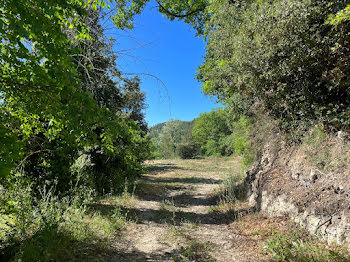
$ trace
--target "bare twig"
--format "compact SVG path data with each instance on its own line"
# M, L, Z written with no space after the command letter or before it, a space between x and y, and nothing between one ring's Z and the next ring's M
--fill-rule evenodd
M54 150L46 149L43 149L39 150L32 152L24 158L21 161L17 166L15 169L16 170L18 170L21 166L21 171L23 168L23 166L26 160L30 157L38 153L43 152L51 152Z

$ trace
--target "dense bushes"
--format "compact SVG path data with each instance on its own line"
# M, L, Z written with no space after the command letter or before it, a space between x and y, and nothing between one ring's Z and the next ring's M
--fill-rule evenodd
M204 91L209 94L216 95L225 100L237 92L247 99L255 98L263 103L266 110L281 121L281 125L289 129L316 121L322 121L325 125L335 128L348 128L350 124L349 119L350 110L349 97L349 69L347 65L349 60L349 35L350 23L345 19L333 26L328 20L330 15L335 14L346 6L345 1L294 1L280 0L278 1L248 1L244 2L228 1L214 1L209 7L212 16L210 21L207 25L207 33L208 41L206 58L199 71L199 77L204 84Z
M192 159L199 155L199 147L191 141L187 141L189 142L183 142L178 145L177 150L177 154L180 158L185 159Z
M228 125L226 115L224 109L217 109L207 113L202 113L199 117L195 119L192 134L194 142L199 145L204 155L230 155L231 153L227 146L225 138L231 134L231 131Z
M3 51L0 58L0 68L3 75L0 88L1 131L0 165L1 174L0 183L6 186L6 178L18 172L25 175L38 188L43 187L47 181L57 180L56 192L64 195L75 184L89 185L99 193L114 191L128 175L133 176L141 170L141 161L147 156L147 140L144 136L147 128L143 119L144 95L140 90L138 78L130 79L123 78L121 72L117 70L116 59L113 49L113 40L107 39L99 20L104 11L95 5L87 5L85 1L75 0L66 2L48 3L39 0L34 6L30 1L23 0L20 4L9 1L2 2L1 34ZM91 160L90 177L83 175L79 177L71 171L71 167L83 153Z
M0 71L2 76L0 80L0 217L0 253L3 247L15 242L22 242L29 236L47 226L58 225L62 219L69 215L69 211L88 199L87 192L91 192L91 195L111 193L121 189L126 179L133 179L142 169L141 163L149 154L149 142L145 136L147 130L142 111L144 107L145 96L140 90L140 82L138 78L125 78L117 68L117 58L113 49L114 40L107 38L100 22L106 10L95 2L79 0L53 1L5 0L0 3Z
M254 161L255 157L254 143L251 137L256 135L252 132L254 120L253 116L248 116L250 112L246 111L232 115L232 111L240 111L239 108L243 109L244 105L236 100L236 104L232 104L223 108L215 109L208 113L203 113L191 122L182 122L178 120L162 123L150 128L150 136L153 143L152 152L154 158L172 158L179 157L185 159L199 157L222 156L228 156L234 153L243 156L244 164L249 165Z
M95 200L93 191L89 188L80 188L80 193L76 190L70 195L59 199L55 190L55 183L40 189L40 198L33 198L33 186L29 184L26 178L22 176L12 180L13 184L1 192L2 196L1 200L10 205L11 210L7 213L1 208L0 225L0 261L21 261L25 262L38 261L48 262L53 261L88 261L97 254L107 252L111 239L115 240L115 234L125 227L126 217L121 214L119 206L124 202L128 201L129 195L125 194L121 197L108 199L118 205L108 214L102 214L91 207L91 203Z
M191 143L191 133L193 122L189 122L177 120L171 120L165 123L162 123L150 128L149 136L153 146L152 149L153 158L173 158L178 156L180 144L182 147L189 142Z

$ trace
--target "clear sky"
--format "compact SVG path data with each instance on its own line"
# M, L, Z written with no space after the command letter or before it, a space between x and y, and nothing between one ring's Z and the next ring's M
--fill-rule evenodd
M135 30L118 32L114 31L109 31L117 41L116 49L120 54L118 61L121 71L128 73L140 73L142 91L143 89L146 93L146 102L149 106L146 110L146 120L150 126L173 119L176 119L188 121L193 119L203 112L209 112L211 109L219 106L213 99L206 96L201 92L201 85L195 78L197 68L200 65L205 54L205 45L203 38L195 37L195 31L188 25L182 22L176 21L170 21L161 15L157 10L155 3L150 3L141 15L135 19Z

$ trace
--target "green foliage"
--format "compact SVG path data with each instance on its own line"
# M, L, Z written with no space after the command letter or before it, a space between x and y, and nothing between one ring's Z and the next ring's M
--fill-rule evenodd
M208 41L206 58L199 70L198 77L203 83L203 90L208 94L215 95L225 102L238 92L247 101L255 100L261 102L270 114L281 121L281 126L287 129L293 129L302 125L306 126L312 121L321 121L327 126L338 128L347 128L349 124L349 77L347 64L349 59L348 51L349 43L348 38L349 24L346 17L348 7L344 1L289 1L285 0L272 1L212 1L208 9L212 19L206 24ZM343 22L327 22L331 14L336 14L333 18Z
M118 207L111 214L103 216L94 210L88 207L94 196L92 191L88 188L75 189L69 196L60 199L56 196L55 189L55 185L47 185L39 189L40 196L33 197L33 186L27 183L25 177L18 175L16 178L11 180L11 187L9 187L1 193L0 200L10 203L10 209L4 210L3 208L0 213L0 257L6 261L18 260L25 261L61 261L86 260L90 257L96 255L96 252L105 252L108 241L108 238L124 228L127 219L122 215Z
M152 142L152 150L154 158L172 158L178 156L183 159L192 158L200 155L207 156L228 156L235 152L236 153L243 156L243 160L246 165L250 165L254 160L255 151L250 149L252 149L251 142L251 118L243 116L249 114L245 112L244 103L240 108L238 101L236 105L233 103L224 108L219 108L207 113L203 113L192 122L182 122L177 120L163 123L151 128L149 135ZM233 113L238 109L240 117Z
M272 240L268 240L264 249L266 251L272 253L274 261L282 261L305 262L339 262L350 261L350 254L347 252L338 248L330 248L319 244L316 239L313 239L309 237L306 237L306 233L301 231L291 231L284 234L276 234Z
M225 155L227 151L226 148L225 137L230 136L231 132L226 120L227 120L225 110L223 109L217 109L207 113L202 113L195 121L192 132L193 140L196 144L200 146L203 154L210 155Z
M205 152L205 155L210 156L220 156L220 152L219 143L217 141L210 139L208 140L207 140L205 144L202 148L202 152Z
M4 1L0 7L2 13L1 24L2 53L0 59L0 68L3 76L0 87L1 100L0 107L2 113L0 131L1 135L0 172L3 178L9 175L12 168L25 174L39 188L48 181L57 180L57 192L63 195L69 192L71 185L79 183L92 186L100 193L113 191L121 185L127 175L134 176L141 170L141 162L148 154L148 144L145 134L147 127L143 118L143 112L145 95L140 91L140 82L138 78L130 79L122 78L121 73L116 68L116 58L112 49L113 43L106 39L103 29L99 22L100 11L82 1L58 1L54 2L36 1L35 6L29 1L24 0L19 2ZM83 151L87 154L92 162L89 175L77 175L71 172L71 167ZM96 174L101 171L101 175Z
M311 135L307 136L304 140L305 143L314 147L315 149L320 147L326 140L327 139L327 135L325 131L321 128L320 127L316 127L311 131Z
M347 5L346 7L335 14L331 14L328 19L327 23L329 23L333 25L338 25L349 20L350 20L350 5Z
M334 144L334 141L323 128L318 126L314 128L307 134L303 137L301 146L302 152L306 154L306 160L319 170L324 171L328 173L335 170L346 166L349 161L349 156L348 151L349 149L346 145L346 143L342 143L340 148L339 146L336 150L334 146L329 146Z
M149 156L149 142L145 136L147 129L143 114L145 95L140 89L140 80L136 78L129 79L124 77L117 67L116 57L113 50L113 41L106 38L100 19L105 5L103 1L88 2L79 0L59 1L41 1L21 0L16 2L4 0L0 4L0 71L2 75L0 82L0 222L1 250L15 250L16 258L28 261L74 260L77 254L67 255L65 251L72 241L82 241L84 246L90 241L90 237L79 239L78 233L88 227L88 223L79 222L84 226L74 229L78 223L70 223L73 213L84 212L84 204L97 194L101 195L121 190L126 179L131 180L142 172L141 162ZM111 222L111 227L116 228L118 223ZM54 249L61 244L62 249Z
M191 133L193 122L189 122L177 120L172 120L165 123L159 124L151 128L149 135L151 140L153 144L153 152L154 158L172 158L179 156L179 152L183 150L182 149L187 150L183 146L188 147L192 142ZM183 148L179 151L178 146Z
M251 126L250 119L243 117L241 117L238 121L233 123L234 130L233 133L233 145L235 152L239 155L243 156L242 160L244 165L249 166L254 162L255 158L255 153L251 145L251 134L250 130Z
M244 169L240 170L235 170L230 174L228 176L223 182L220 189L220 205L232 205L237 201L235 200L240 200L244 199L245 195L245 190L243 181L244 181L245 174Z
M187 142L183 142L178 145L176 151L177 149L177 155L182 159L191 159L195 158L198 154L199 149L198 146L193 143L193 141L189 141Z
M18 143L16 136L7 132L6 128L0 125L0 146L1 144L0 151L0 178L8 175L13 167L16 166L14 162L20 158L20 146ZM0 115L0 119L1 121L1 117Z
M206 0L183 1L181 0L157 0L158 9L160 13L161 13L171 20L177 19L182 20L187 23L193 26L197 31L200 35L203 31L205 22L208 18L208 13L206 12L206 8L210 1ZM133 29L133 21L134 17L142 12L149 0L128 0L126 1L117 1L116 5L117 9L117 12L113 18L114 24L119 28L124 28Z
M97 108L91 105L91 100L88 96L84 97L77 87L76 71L69 55L75 52L70 44L72 41L63 31L66 25L72 27L72 33L83 38L88 37L87 29L75 14L85 15L84 1L61 1L54 3L47 3L47 1L37 1L34 6L30 1L2 1L0 8L1 12L0 29L1 40L0 68L2 76L0 85L1 101L1 133L12 140L16 146L10 147L4 140L5 146L1 145L1 168L11 165L20 157L24 157L24 148L29 141L31 137L40 133L50 141L61 136L63 127L69 128L72 135L76 135L85 129L85 125L78 129L73 127L78 121L71 112L85 116L91 113L89 105L93 111ZM87 109L82 111L81 103L86 103ZM6 160L3 151L10 153ZM8 169L4 175L9 174Z

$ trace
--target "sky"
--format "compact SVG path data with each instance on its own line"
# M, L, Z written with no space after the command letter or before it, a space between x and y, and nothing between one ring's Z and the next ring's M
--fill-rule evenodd
M150 126L173 119L177 119L185 121L190 121L197 117L203 112L209 112L220 105L215 103L215 99L204 95L201 91L201 84L195 79L196 71L202 61L205 54L205 45L203 38L195 37L195 31L188 25L180 21L171 21L162 16L157 10L155 3L149 3L144 11L141 15L136 17L134 30L130 31L108 31L117 41L115 49L119 55L118 64L121 71L126 73L137 74L141 80L141 88L146 94L146 104L148 105L145 111L146 120Z

